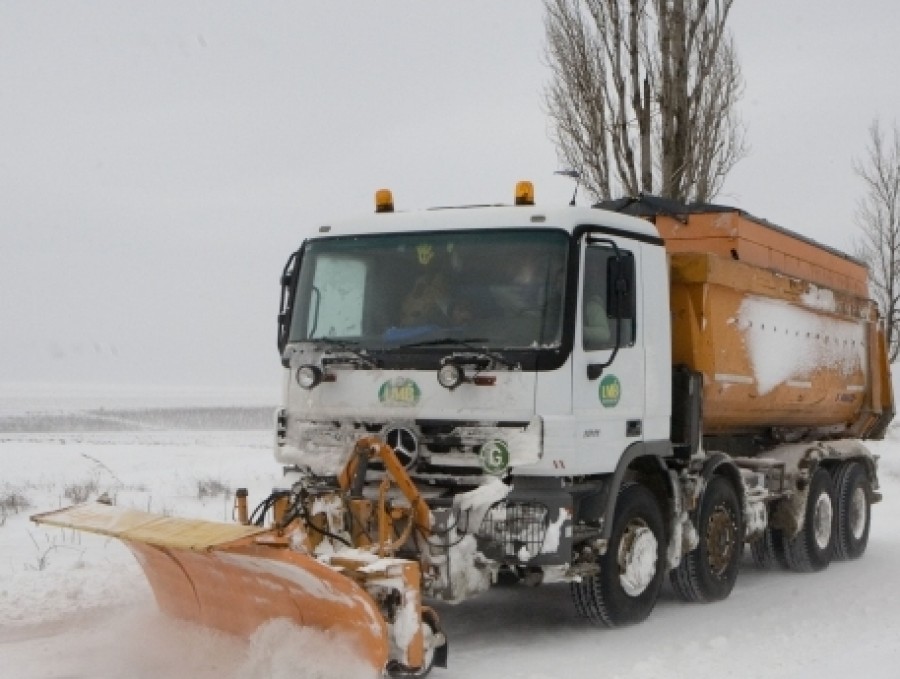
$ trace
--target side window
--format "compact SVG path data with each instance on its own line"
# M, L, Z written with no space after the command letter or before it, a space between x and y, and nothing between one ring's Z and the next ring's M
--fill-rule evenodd
M355 258L343 257L322 256L317 259L312 291L314 298L309 306L309 315L307 321L307 337L330 337L353 338L361 336L364 305L364 296L367 268L365 262Z
M632 272L629 285L634 285L634 258L631 252L619 250L619 262L617 266L616 253L611 247L591 246L586 249L585 256L582 307L582 317L583 321L582 336L583 347L585 351L610 350L616 346L616 333L620 331L619 347L633 346L635 339L635 324L634 313L624 308L616 312L614 292L617 276L624 272Z

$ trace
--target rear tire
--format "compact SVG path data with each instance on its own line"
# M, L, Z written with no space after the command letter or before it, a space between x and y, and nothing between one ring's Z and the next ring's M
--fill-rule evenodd
M788 568L784 555L783 543L780 531L774 528L770 524L758 538L750 543L750 552L752 560L755 566L761 569L770 570L778 566Z
M835 522L834 555L836 559L856 559L863 555L866 549L869 535L871 512L870 498L871 494L870 482L862 465L857 462L848 462L838 467L834 477L834 489L837 508L837 518Z
M834 554L835 536L834 526L836 517L833 486L830 474L825 469L821 468L814 473L810 482L804 516L803 526L799 533L791 538L782 537L785 560L789 569L799 572L814 572L822 570L828 566Z
M600 572L571 584L571 593L578 613L593 623L609 627L617 627L641 622L649 616L658 598L665 570L666 541L661 509L655 496L644 486L634 483L627 483L622 486L617 499L612 531L606 553L600 557Z
M700 541L695 549L684 555L679 566L670 572L670 580L677 594L686 601L697 602L711 602L727 598L733 589L739 569L743 548L743 516L737 493L732 483L724 477L716 476L708 482L702 496L697 527Z

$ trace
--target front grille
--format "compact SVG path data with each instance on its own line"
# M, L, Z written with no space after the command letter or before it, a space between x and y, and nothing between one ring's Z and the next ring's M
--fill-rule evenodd
M401 463L416 480L445 484L469 483L485 474L479 452L486 441L497 439L507 441L522 434L529 426L529 422L508 421L487 423L475 421L418 419L411 421L380 422L376 421L343 422L339 421L299 421L295 426L296 445L302 450L327 451L338 457L347 455L357 439L367 434L381 437L396 450ZM383 466L374 459L371 463L371 469L382 470Z
M485 516L476 536L502 546L503 555L515 557L524 562L539 554L544 543L547 529L548 508L544 504L532 502L526 503L516 502L512 503L502 502L491 507Z

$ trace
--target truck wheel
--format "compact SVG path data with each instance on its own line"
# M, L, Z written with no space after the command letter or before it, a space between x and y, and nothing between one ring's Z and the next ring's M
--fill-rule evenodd
M752 560L755 566L761 569L768 570L773 569L777 564L786 568L782 541L780 531L768 525L761 536L750 543L750 552Z
M621 488L617 500L612 532L606 553L600 559L600 572L571 585L573 600L579 613L594 623L612 628L640 622L647 618L655 605L660 590L665 569L665 536L661 509L654 495L645 487L636 483L625 483Z
M838 467L834 480L834 485L837 509L837 518L835 524L834 557L840 559L857 559L866 551L870 526L870 484L864 469L858 462L849 462Z
M811 478L805 510L803 527L798 534L791 538L781 535L785 559L789 569L800 572L813 572L822 570L828 566L834 553L834 531L835 514L834 492L830 474L825 469L819 468Z
M709 481L702 495L698 524L699 544L695 549L684 555L680 564L670 572L670 580L677 594L686 601L699 602L717 601L725 598L731 593L738 574L743 548L743 518L739 499L731 481L718 475Z

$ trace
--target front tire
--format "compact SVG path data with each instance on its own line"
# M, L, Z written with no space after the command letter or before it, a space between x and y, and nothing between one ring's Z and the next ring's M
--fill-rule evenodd
M709 481L702 495L697 528L700 540L697 547L683 556L681 564L670 572L670 580L677 594L686 601L697 602L711 602L727 598L733 589L738 574L743 548L743 516L737 493L732 483L724 477L718 475Z
M834 554L835 536L834 490L830 474L824 469L820 468L813 475L809 487L802 529L792 538L782 537L785 559L789 569L799 572L814 572L822 570L828 566Z
M600 557L600 572L571 585L573 600L579 613L594 623L610 627L617 627L641 622L647 618L655 605L661 588L665 567L666 542L661 508L656 498L646 487L636 483L625 483L618 494L612 531L606 553Z

